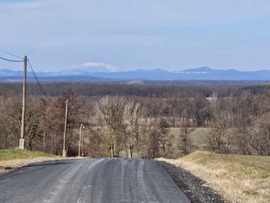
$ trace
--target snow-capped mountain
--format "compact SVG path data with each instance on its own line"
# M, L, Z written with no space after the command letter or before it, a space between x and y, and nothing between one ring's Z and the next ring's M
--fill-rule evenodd
M111 64L99 63L87 62L89 63L86 63L70 67L68 67L66 71L65 71L60 74L64 74L69 75L69 74L73 75L88 74L99 73L103 73L116 72L117 68Z

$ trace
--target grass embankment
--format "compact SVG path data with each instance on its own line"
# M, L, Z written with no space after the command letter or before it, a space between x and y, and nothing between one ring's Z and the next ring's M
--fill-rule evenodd
M179 166L191 172L198 177L206 181L209 187L211 187L218 191L226 199L231 202L256 203L261 203L270 202L270 157L235 155L225 155L208 152L196 151L196 152L181 158L175 160L169 159L159 159L175 165Z
M32 163L41 162L46 160L50 160L59 159L59 157L58 157L41 152L31 151L27 150L13 149L7 149L5 150L0 150L0 174L3 173L7 172L9 171Z

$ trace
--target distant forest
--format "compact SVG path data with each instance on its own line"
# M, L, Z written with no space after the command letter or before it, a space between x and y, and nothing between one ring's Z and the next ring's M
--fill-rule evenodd
M239 83L225 82L197 82L151 83L140 84L108 83L42 83L43 92L38 84L30 83L27 87L27 101L25 142L27 149L44 151L52 154L61 155L63 147L63 137L65 106L67 99L69 103L67 141L66 139L67 152L68 156L76 156L78 152L78 130L81 124L85 125L84 136L83 152L86 156L95 157L102 157L106 156L117 157L121 156L149 158L164 157L172 157L176 150L185 155L195 149L189 135L190 131L199 128L209 128L209 133L203 136L207 143L204 149L214 151L218 153L234 153L243 154L270 155L270 86L266 84L253 84L246 82ZM0 149L17 147L20 137L22 84L16 83L1 83L0 88ZM173 128L180 129L180 133L175 137L168 132Z
M270 88L269 84L244 82L235 82L227 81L229 82L209 81L188 81L186 82L150 82L143 84L110 83L95 83L75 82L77 83L64 82L42 83L42 87L48 96L53 97L60 96L66 89L71 89L75 92L77 96L102 96L107 95L129 96L152 97L164 98L179 95L177 96L191 97L195 95L199 95L209 97L215 92L218 97L238 96L244 92L248 92L255 95L260 93ZM22 84L18 83L0 83L0 94L3 95L7 94L18 95L22 93ZM45 96L39 85L35 83L29 83L27 87L28 95L37 96Z

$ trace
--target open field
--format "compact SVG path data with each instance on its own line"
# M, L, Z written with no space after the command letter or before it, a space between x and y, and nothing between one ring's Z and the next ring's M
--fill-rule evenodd
M204 140L204 135L208 133L210 129L211 128L193 128L195 129L191 131L189 135L194 146L194 148L198 149L203 149L206 145L205 138ZM178 137L181 130L181 128L169 128L169 134L170 134L174 136L174 140L177 142Z
M256 156L230 155L217 154L208 152L196 151L196 152L181 158L175 160L169 159L158 159L164 161L165 161L174 165L179 166L191 172L198 177L206 181L208 185L216 190L228 200L231 202L248 203L261 203L270 202L270 157Z
M26 150L12 149L8 149L4 150L0 150L0 174L3 173L4 173L17 168L33 163L40 162L48 160L51 160L60 159L60 157L55 156L47 154L42 152L38 152Z
M189 137L192 142L192 145L191 152L193 152L197 150L205 150L207 145L206 143L205 136L210 130L210 128L195 128L192 130L190 130ZM178 145L179 141L179 135L181 131L181 128L168 128L168 134L173 136L173 150L171 155L169 155L173 158L175 158L183 156L183 155L179 149Z

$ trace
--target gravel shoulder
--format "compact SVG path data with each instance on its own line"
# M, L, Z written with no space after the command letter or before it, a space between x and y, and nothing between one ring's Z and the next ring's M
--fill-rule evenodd
M195 176L188 171L187 171L180 167L177 167L164 161L156 161L155 159L155 162L163 167L171 176L175 182L179 187L187 196L190 199L192 203L223 203L228 202L224 200L224 198L215 191L207 186L205 181Z

